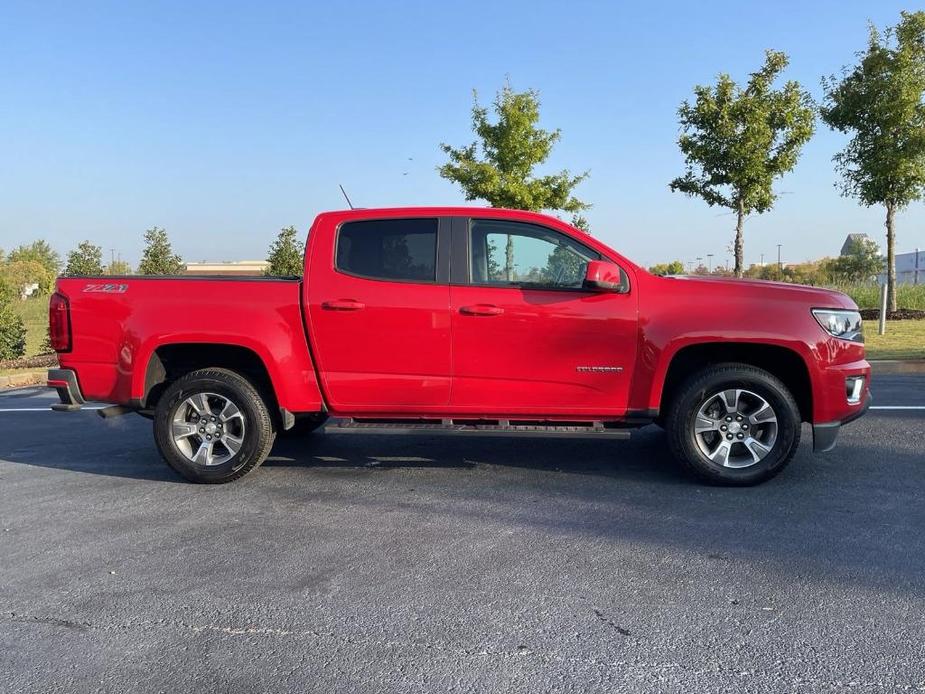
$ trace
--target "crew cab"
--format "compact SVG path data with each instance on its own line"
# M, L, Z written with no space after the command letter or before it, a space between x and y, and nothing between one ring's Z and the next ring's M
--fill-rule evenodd
M399 428L435 433L626 438L632 428L654 423L666 428L668 445L683 466L708 481L733 485L755 484L776 475L796 453L803 421L811 424L815 451L832 450L840 426L863 414L869 403L869 376L858 307L842 293L811 287L736 279L653 276L592 236L549 216L518 210L444 207L334 211L319 214L308 232L302 278L162 277L60 277L50 303L50 336L61 366L49 372L48 383L60 396L55 410L74 411L90 400L107 403L103 417L135 412L153 419L154 440L166 462L188 481L226 483L258 467L267 458L277 433L307 434L318 428L357 432Z

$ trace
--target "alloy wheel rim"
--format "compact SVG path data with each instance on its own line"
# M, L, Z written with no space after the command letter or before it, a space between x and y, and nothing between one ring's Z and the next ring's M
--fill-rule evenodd
M765 398L752 391L744 389L726 389L709 395L702 403L693 421L692 432L698 447L703 455L714 463L727 468L746 468L758 464L771 452L777 439L778 431L777 414Z
M229 461L239 452L244 441L245 431L245 419L243 414L234 402L222 395L206 392L193 394L182 401L175 411L171 424L171 436L177 448L187 459L195 464L206 467L220 465Z

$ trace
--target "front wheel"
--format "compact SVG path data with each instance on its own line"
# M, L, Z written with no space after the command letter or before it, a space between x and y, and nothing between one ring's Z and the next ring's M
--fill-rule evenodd
M193 372L179 379L167 388L157 404L154 420L154 435L159 451L169 466L189 481L201 483L225 483L239 478L260 465L268 456L274 441L272 422L264 400L250 382L238 374L225 369L209 368Z
M681 463L699 477L715 483L742 486L760 483L778 474L792 458L799 444L801 421L799 409L792 395L783 383L767 371L744 364L723 364L707 368L691 376L680 389L670 408L666 421L670 448Z

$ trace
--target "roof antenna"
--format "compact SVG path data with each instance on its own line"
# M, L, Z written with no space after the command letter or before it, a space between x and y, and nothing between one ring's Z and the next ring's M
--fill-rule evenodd
M341 191L347 203L351 210L355 209L343 186L340 184L338 184Z

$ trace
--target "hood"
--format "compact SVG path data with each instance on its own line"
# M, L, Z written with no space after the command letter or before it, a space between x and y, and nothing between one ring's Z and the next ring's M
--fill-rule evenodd
M735 292L739 294L745 293L751 298L755 299L803 301L815 308L841 308L857 310L857 306L851 298L842 292L818 287L774 281L754 279L677 275L659 278L666 282L673 283L677 291L700 290L707 292Z

